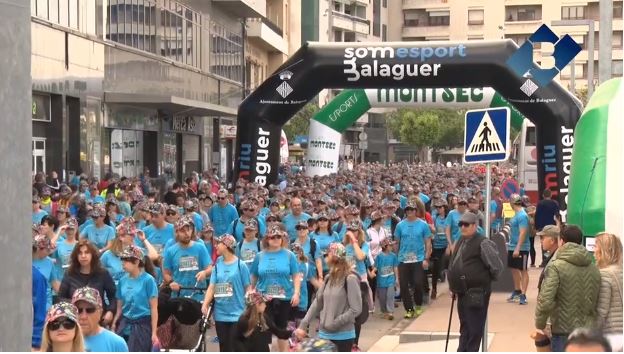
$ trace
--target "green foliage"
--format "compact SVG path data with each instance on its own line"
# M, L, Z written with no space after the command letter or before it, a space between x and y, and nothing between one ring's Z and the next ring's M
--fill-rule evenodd
M576 91L575 95L582 103L584 108L585 106L586 108L588 101L589 97L588 96L588 89L587 87L584 87Z
M284 132L285 132L289 142L294 140L295 136L300 135L307 135L309 130L310 120L319 110L319 106L315 103L308 103L287 122L283 127Z
M456 147L463 145L464 125L464 111L459 111L447 109L431 109L425 110L399 109L389 115L387 124L393 136L405 143L419 147L429 147L443 149Z

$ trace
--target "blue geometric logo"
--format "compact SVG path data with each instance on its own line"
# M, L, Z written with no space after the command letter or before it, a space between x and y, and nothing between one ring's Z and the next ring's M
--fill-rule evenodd
M572 37L567 34L560 38L546 25L544 24L524 42L522 46L508 59L506 63L517 76L524 77L527 73L531 77L521 88L529 97L537 90L538 86L547 86L582 49L580 45L574 41ZM553 55L555 63L553 68L541 68L536 66L533 62L533 45L537 43L552 43L554 47Z

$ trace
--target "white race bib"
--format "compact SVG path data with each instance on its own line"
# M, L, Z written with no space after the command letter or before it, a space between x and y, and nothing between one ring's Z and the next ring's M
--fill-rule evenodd
M417 257L415 253L411 252L409 254L408 252L405 256L403 263L416 263L417 261Z
M385 266L380 269L380 276L382 277L386 277L394 275L394 270L392 266Z
M272 285L268 286L266 294L267 295L273 298L280 299L284 299L286 298L286 294L285 289L281 286L277 284Z
M179 269L177 269L181 272L190 271L195 271L199 270L199 267L197 258L193 256L188 256L184 257L181 257L179 261Z
M219 298L232 297L234 293L232 285L229 283L217 283L215 286L215 293L214 298Z

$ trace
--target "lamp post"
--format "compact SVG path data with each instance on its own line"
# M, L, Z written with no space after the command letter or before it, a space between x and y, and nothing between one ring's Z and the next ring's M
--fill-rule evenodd
M582 19L580 20L560 20L551 22L551 26L588 26L588 37L587 41L588 61L587 77L588 89L588 98L592 96L594 89L593 85L594 73L594 45L595 25L595 21L591 19ZM575 83L575 60L572 60L571 75L571 83L573 88L573 92L576 92Z

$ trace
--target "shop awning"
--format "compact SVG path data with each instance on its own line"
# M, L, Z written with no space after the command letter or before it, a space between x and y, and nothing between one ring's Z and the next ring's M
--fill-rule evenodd
M124 104L141 107L161 110L169 114L176 115L205 116L237 117L237 109L229 107L181 97L177 96L150 94L121 93L104 92L104 103Z

